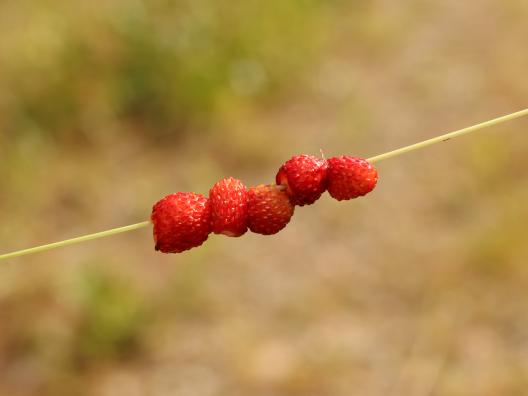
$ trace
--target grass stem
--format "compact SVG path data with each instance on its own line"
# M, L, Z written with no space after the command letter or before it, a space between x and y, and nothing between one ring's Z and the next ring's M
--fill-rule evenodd
M508 121L524 116L528 115L528 108L520 111L503 116L471 126L435 137L424 141L407 146L369 158L368 161L374 163L416 150L424 148L428 146L455 138L484 128L489 127ZM146 227L150 225L150 220L138 223L82 236L57 242L26 249L20 250L5 254L0 255L0 260L8 259L45 251L95 239L105 237Z
M489 127L508 121L524 116L528 115L528 108L520 111L503 116L487 121L468 127L441 135L424 141L407 146L366 159L372 163L387 159L409 152L452 139L484 128Z
M100 238L106 237L120 233L126 232L149 226L151 221L145 221L143 222L99 232L78 237L35 247L0 255L0 260L18 257L31 254L45 251L78 243Z

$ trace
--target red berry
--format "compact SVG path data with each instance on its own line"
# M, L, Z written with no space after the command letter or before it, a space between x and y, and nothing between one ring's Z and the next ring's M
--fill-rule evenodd
M376 169L366 160L361 158L348 156L340 156L328 159L328 171L327 190L332 197L338 200L347 200L359 197L365 195L374 189L378 179L378 175Z
M151 218L154 226L154 231L155 249L165 253L178 253L199 246L207 239L210 232L211 206L208 199L200 194L185 192L180 192L166 196L156 203L153 207Z
M209 199L211 207L211 227L213 233L236 237L243 235L247 230L247 220L248 214L247 207L248 195L246 187L240 180L230 177L221 180L214 185L209 192Z
M307 155L301 155L293 157L284 163L279 170L276 176L276 184L286 186L286 190L293 204L301 206L313 204L321 195L325 191L328 165L325 159Z
M294 206L291 202L287 194L281 187L274 185L260 185L255 187L251 187L248 192L248 223L249 229L253 232L265 235L275 234L284 228L288 223L294 212Z

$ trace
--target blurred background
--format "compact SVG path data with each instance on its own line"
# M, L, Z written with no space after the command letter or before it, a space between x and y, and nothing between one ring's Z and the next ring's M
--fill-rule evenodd
M379 163L380 184L368 198L339 203L326 195L313 206L298 208L288 228L273 237L248 234L238 239L212 235L202 247L176 256L154 253L151 231L147 229L4 262L0 266L0 394L14 396L36 395L320 396L377 395L522 395L528 387L528 213L527 120L518 120L473 135ZM227 2L208 0L119 0L97 1L0 1L0 253L146 220L154 201L175 190L206 193L215 181L230 174L251 185L273 181L278 166L293 154L357 155L366 157L528 107L527 3L523 0L464 2L453 0L404 1L282 0Z

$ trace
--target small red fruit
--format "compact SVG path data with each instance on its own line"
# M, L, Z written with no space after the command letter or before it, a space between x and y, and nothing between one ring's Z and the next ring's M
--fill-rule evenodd
M155 249L165 253L178 253L199 246L207 239L210 232L211 206L208 199L202 195L188 192L179 192L167 196L163 198L154 205L151 216L155 243Z
M328 172L327 189L330 195L337 200L347 200L359 197L365 195L374 189L377 183L378 178L378 174L375 168L366 160L358 157L344 156L339 156L328 159Z
M248 195L246 187L240 180L230 177L219 181L209 190L209 199L211 206L211 226L212 232L233 237L238 237L244 234L247 230L247 222L248 214L247 207Z
M293 204L301 206L313 204L319 198L326 188L327 171L328 165L325 159L307 155L301 155L293 157L284 163L279 170L276 176L276 184L286 186L286 190Z
M274 185L260 185L255 187L251 187L248 192L248 223L249 229L253 232L265 235L271 235L276 233L283 229L288 223L294 212L294 206L291 202L287 194L280 186Z

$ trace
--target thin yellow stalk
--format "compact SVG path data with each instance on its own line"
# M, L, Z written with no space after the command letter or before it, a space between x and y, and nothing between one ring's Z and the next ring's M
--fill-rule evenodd
M502 123L524 116L528 115L528 108L520 111L503 116L455 131L451 132L420 142L391 151L369 158L368 161L372 163L377 162L429 146L438 143L452 139L466 134ZM18 257L39 252L41 252L82 242L105 237L146 227L150 225L150 220L138 223L82 236L57 242L26 249L20 250L5 254L0 255L0 260Z

